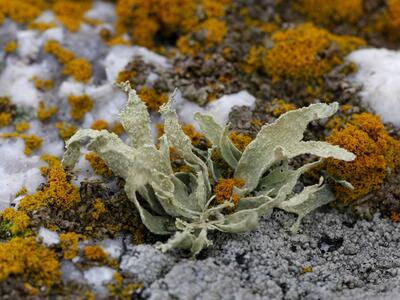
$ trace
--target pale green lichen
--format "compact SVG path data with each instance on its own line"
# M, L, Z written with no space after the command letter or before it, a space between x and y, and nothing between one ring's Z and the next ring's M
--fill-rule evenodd
M115 175L125 179L125 191L128 197L136 206L144 224L151 232L161 235L174 235L166 244L157 245L163 252L175 248L189 249L194 256L212 243L207 237L208 230L216 230L233 233L242 233L256 228L259 217L276 207L298 215L298 219L291 229L297 231L301 219L312 210L333 200L335 196L322 181L318 184L306 187L299 193L294 193L293 189L301 174L318 164L325 158L331 157L341 160L350 161L356 158L353 154L339 147L324 142L310 141L302 141L304 131L309 123L314 120L331 116L337 111L338 104L313 104L306 108L291 111L281 116L275 123L264 126L256 137L242 152L234 146L229 137L228 129L219 125L209 116L196 114L196 118L206 137L214 146L206 152L193 147L189 137L184 133L172 104L174 96L159 109L164 121L164 134L159 138L159 148L153 142L150 127L150 118L146 107L128 83L119 85L129 94L128 104L120 115L123 126L131 141L131 145L127 145L116 135L105 130L100 131L87 129L78 131L67 143L67 150L64 156L63 165L72 170L80 155L80 142L89 140L87 148L100 156ZM211 159L211 154L215 149L220 151L222 157L234 171L234 177L245 182L241 188L235 187L232 194L240 198L233 213L227 213L225 208L233 208L233 200L215 204L212 186L216 183L221 172ZM289 168L289 159L302 154L311 154L322 157L319 161L307 164L294 171ZM171 166L169 151L172 147L180 155L188 167L189 172L174 172Z

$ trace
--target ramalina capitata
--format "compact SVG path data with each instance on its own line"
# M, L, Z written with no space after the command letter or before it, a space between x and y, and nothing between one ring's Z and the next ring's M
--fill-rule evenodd
M212 243L207 237L208 230L216 230L232 233L242 233L256 228L260 216L276 208L297 214L298 218L291 230L296 231L302 218L312 210L333 200L334 196L322 179L318 184L305 187L300 193L294 193L293 190L301 174L321 163L324 158L332 157L339 160L350 161L356 159L353 154L339 147L320 141L302 141L305 129L311 121L332 116L337 111L338 104L314 104L307 107L288 112L271 124L264 125L259 133L243 152L239 151L229 139L227 126L223 127L216 123L212 117L198 113L194 116L206 138L213 144L209 151L202 151L192 146L190 139L183 131L179 123L176 111L172 107L173 97L159 109L164 121L164 133L159 139L158 148L153 142L150 126L150 118L146 106L127 82L119 86L129 95L127 104L120 114L122 124L130 140L130 145L126 144L116 135L105 130L99 131L87 129L80 130L67 142L63 165L71 170L79 159L81 142L88 141L87 149L93 151L101 157L116 176L122 177L125 181L125 191L128 197L135 205L145 226L153 233L159 235L172 235L168 242L157 246L163 251L175 248L189 249L194 256ZM233 213L227 213L225 208L234 206L231 201L215 205L212 187L216 183L219 172L211 158L211 152L217 148L226 162L234 171L234 177L244 181L244 187L234 189L234 193L240 197L238 204ZM173 147L191 170L188 172L174 172L171 166L169 150ZM293 171L289 165L289 160L303 154L311 154L321 159L307 164Z

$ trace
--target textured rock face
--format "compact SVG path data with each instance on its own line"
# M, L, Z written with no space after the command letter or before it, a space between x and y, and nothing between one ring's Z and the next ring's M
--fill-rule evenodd
M400 227L376 215L371 222L354 220L348 216L329 209L325 211L318 211L305 218L301 234L291 235L281 228L290 224L294 220L290 215L277 211L273 213L272 218L263 219L258 230L244 235L229 236L221 234L215 236L215 245L196 261L163 254L148 245L130 247L128 251L122 256L121 269L137 276L147 284L142 296L151 299L338 299L395 299L399 280L398 273L400 269L398 246L400 239Z

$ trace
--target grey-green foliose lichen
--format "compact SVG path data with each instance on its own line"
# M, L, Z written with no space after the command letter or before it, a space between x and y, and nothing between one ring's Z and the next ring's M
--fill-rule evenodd
M259 217L276 207L298 215L296 223L292 226L292 230L296 231L302 218L312 210L333 200L334 196L322 179L318 184L305 187L300 193L294 193L293 189L301 175L318 164L325 158L331 157L341 160L350 161L356 159L353 154L339 147L320 141L302 141L305 129L311 121L333 115L338 110L338 104L313 104L308 107L288 112L273 123L265 125L243 152L239 151L228 138L228 128L220 126L209 116L197 113L196 118L207 139L212 143L212 148L205 152L193 147L189 138L184 134L175 111L171 106L174 96L159 110L164 120L164 133L159 140L159 149L155 145L151 134L149 114L145 105L127 83L120 85L129 95L127 106L120 113L121 122L130 139L130 145L126 144L116 135L105 130L99 131L87 129L78 131L67 143L63 165L71 170L79 158L81 141L89 140L87 148L97 154L104 160L115 175L125 179L125 191L129 199L133 201L139 212L144 225L153 233L161 235L174 235L165 243L157 246L163 251L178 248L189 249L194 256L212 243L207 237L208 230L216 230L233 233L242 233L256 228ZM244 187L234 189L234 194L241 197L233 213L227 214L225 208L234 206L230 200L218 205L213 204L214 195L211 186L216 182L219 171L211 158L212 149L218 149L226 162L234 171L234 177L244 181ZM318 161L306 164L293 171L289 166L289 160L301 154L310 154L321 157ZM183 159L190 171L186 172L173 172L170 160L170 148L174 148Z

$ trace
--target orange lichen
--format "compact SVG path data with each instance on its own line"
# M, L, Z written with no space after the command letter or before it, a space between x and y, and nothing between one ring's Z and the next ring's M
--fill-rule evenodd
M186 124L182 126L182 128L183 132L189 137L193 145L197 145L204 139L204 135L195 130L194 126L190 124Z
M28 227L30 223L30 218L25 213L21 211L17 211L12 208L5 208L0 214L0 221L8 223L7 226L8 231L13 235L17 235L23 233Z
M35 76L35 77L32 78L35 86L38 89L43 91L52 89L54 86L54 81L50 79L48 80L41 79Z
M78 255L78 251L79 251L78 245L79 241L83 239L83 236L74 232L69 232L67 233L61 233L60 236L60 244L61 248L63 251L63 257L68 260L72 259Z
M153 89L151 88L146 87L142 87L139 92L138 95L140 98L147 106L151 111L158 111L161 105L162 105L167 102L168 98L168 97L166 93L159 93Z
M95 173L103 176L108 178L112 176L113 174L111 170L108 167L104 160L99 156L93 152L89 152L85 155L85 159L88 161Z
M22 121L18 122L15 126L15 128L16 132L21 133L26 131L29 130L30 126L31 125L27 122L25 121Z
M83 251L84 253L84 255L88 260L100 262L108 262L109 259L107 253L98 245L92 246L88 245L90 246L86 246Z
M61 138L65 140L67 140L75 134L77 130L77 128L75 125L64 122L57 122L54 126L58 129L58 133Z
M28 191L26 187L23 187L19 190L18 190L15 196L18 197L22 195L24 195L28 193Z
M215 199L218 204L222 204L226 201L231 201L234 205L234 207L236 207L240 199L237 194L232 194L233 192L234 187L243 187L245 183L242 179L233 178L231 179L219 179L213 189L215 194Z
M217 1L213 0L203 0L202 3L203 9L207 17L221 17L225 15L225 12L227 8L231 3L233 1L229 0L221 0Z
M255 71L263 66L263 59L265 55L266 50L265 47L261 46L252 46L250 49L249 53L244 62L243 66L243 70L248 74L249 74Z
M123 70L118 73L116 81L119 83L122 83L128 81L135 76L136 76L136 72L134 71L127 70Z
M294 8L314 22L325 25L343 24L344 22L353 23L359 20L363 13L363 0L298 0L293 3Z
M162 34L168 36L183 32L187 32L196 25L197 21L195 14L197 6L196 1L190 0L149 0L145 1L137 0L118 0L116 8L117 16L117 34L120 35L126 32L130 34L135 44L147 47L154 47L154 36L162 29Z
M90 111L93 107L93 102L90 98L90 97L86 95L82 95L78 96L70 95L68 98L68 102L70 106L70 113L71 117L75 120L80 120L84 117L85 113Z
M59 269L59 265L54 252L37 243L33 237L25 238L16 237L5 243L0 243L0 281L5 280L11 276L21 276L25 282L39 287L44 286L49 287L59 281L60 274Z
M72 32L76 32L79 28L82 21L84 21L84 16L85 12L91 8L91 1L85 0L76 1L66 0L60 0L56 1L52 8L59 21L63 24L65 28Z
M51 106L46 108L45 104L42 100L39 104L37 112L37 118L42 122L47 120L57 113L57 109L58 110L56 106Z
M52 22L47 23L41 22L33 22L28 25L28 29L33 30L41 31L45 31L52 28L56 27L56 24Z
M29 155L34 151L40 148L43 142L43 140L39 137L35 135L31 135L16 133L3 133L5 134L0 134L0 138L20 138L24 141L25 145L24 154Z
M390 218L392 222L396 222L394 223L400 222L400 213L398 212L392 212Z
M280 99L274 99L271 104L271 113L274 117L278 117L283 114L289 111L296 109L296 105L292 103L286 102L284 100Z
M29 1L21 0L14 0L10 1L6 0L0 0L0 14L3 16L8 17L14 21L20 23L24 24L28 23L38 17L41 13L41 9L34 3L30 3Z
M107 285L109 296L117 299L124 300L129 300L133 298L134 298L134 295L135 291L144 287L143 284L137 283L130 283L124 286L123 282L123 278L119 273L115 273L113 276L113 283Z
M300 273L303 274L304 274L308 273L313 272L313 268L310 266L305 266L301 268Z
M94 218L92 219L98 220L101 216L107 212L107 210L102 200L100 199L96 199L94 205L94 209L91 215Z
M91 129L98 130L103 130L108 128L108 124L107 121L101 119L94 121L91 125Z
M3 127L10 125L12 122L12 115L10 113L6 112L0 112L0 128Z
M290 29L277 32L272 35L272 39L274 43L273 47L268 51L263 61L265 71L276 81L282 78L289 78L305 80L317 79L337 65L343 62L343 55L359 47L365 45L365 41L355 37L333 35L324 29L318 28L309 23L302 24ZM337 51L326 51L334 45L337 45ZM325 56L320 54L326 52Z
M75 54L72 52L64 48L60 45L58 41L52 40L48 40L44 46L44 50L45 52L53 55L61 64L65 64L74 59L75 59Z
M8 54L15 52L17 49L17 42L14 40L7 42L3 49L5 53L9 53Z
M90 80L92 71L91 70L91 66L89 62L86 59L82 58L78 58L72 60L65 64L65 66L63 70L63 74L65 75L69 75L70 76L77 81L86 83Z
M123 134L124 133L124 129L121 123L118 122L114 124L113 125L110 129L110 131L118 135L119 136Z
M244 134L234 131L232 132L231 132L229 136L234 145L241 151L245 151L244 150L252 140L252 137L249 136Z
M34 194L25 196L20 202L19 207L22 211L30 212L44 206L54 206L63 210L67 210L80 202L80 198L79 189L70 182L66 173L61 164L61 161L57 158L49 155L45 155L40 158L48 164L48 167L42 167L41 170L42 174L47 177L47 185L43 188Z
M352 162L345 162L332 159L328 159L326 165L326 169L328 173L340 179L346 180L354 186L354 190L347 189L338 184L335 187L335 191L339 200L345 203L354 201L381 187L387 175L399 169L400 165L399 152L400 154L400 141L396 140L389 135L378 117L368 113L354 114L346 128L340 130L334 129L327 141L333 144L338 145L352 152L356 155L356 159Z

